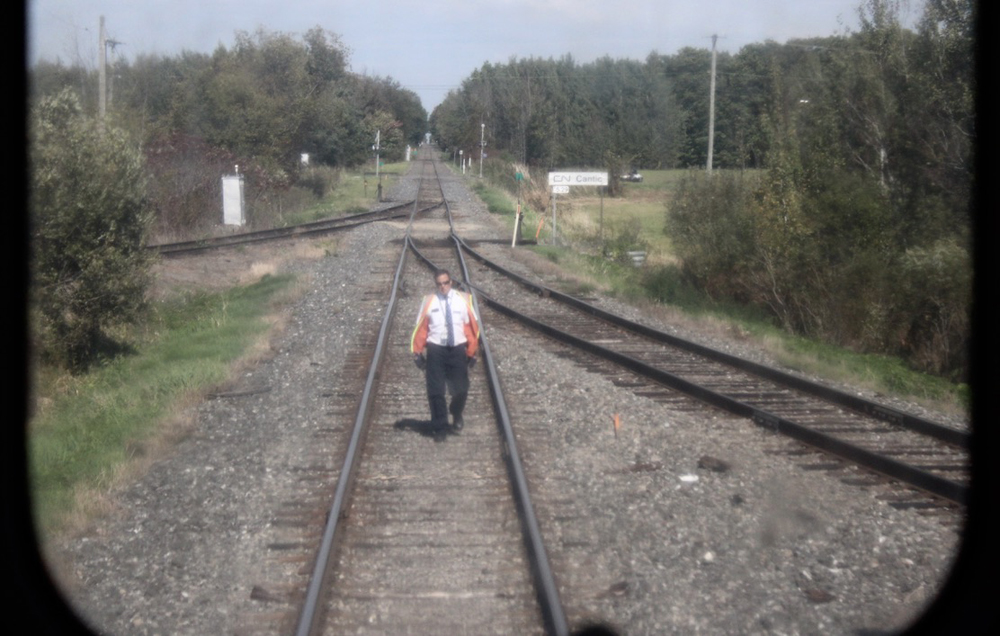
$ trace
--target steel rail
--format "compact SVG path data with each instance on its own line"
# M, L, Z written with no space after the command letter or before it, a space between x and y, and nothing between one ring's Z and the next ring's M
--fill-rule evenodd
M518 450L509 412L500 383L499 375L490 349L485 325L481 325L480 334L482 345L484 367L487 373L495 412L500 424L500 432L507 452L505 460L512 482L513 494L519 510L525 539L525 546L528 551L535 581L537 598L542 611L547 631L552 634L563 636L569 633L568 623L542 536L540 525L532 503L526 477ZM461 248L462 241L455 233L449 205L445 199L445 206L453 240L462 271L463 281L471 294L475 312L481 317L477 295L469 282L469 273ZM431 268L437 270L435 263L423 255L407 235L407 244L417 257Z
M970 434L875 402L806 380L793 375L692 342L632 321L555 290L533 282L495 263L462 242L463 248L482 263L518 282L529 289L613 324L656 341L682 349L734 367L747 372L875 418L928 436L967 450L970 445Z
M329 568L339 521L347 502L354 477L354 468L368 418L368 412L380 362L383 355L388 332L396 311L398 291L409 248L426 262L410 239L409 232L417 213L415 201L399 263L397 267L387 311L383 319L368 375L332 506L330 510L295 632L296 636L316 636L320 627L320 600L324 597L327 584L325 575ZM568 627L541 538L540 529L532 508L509 420L485 334L481 331L483 342L483 359L490 375L495 408L502 412L506 433L507 465L515 464L516 481L515 496L521 515L522 522L531 529L527 541L539 593L539 599L548 632L562 636L568 633ZM460 259L464 278L468 279L468 271L461 254L461 250L456 242L456 252ZM473 295L474 309L479 312L477 301ZM451 216L445 200L446 211L451 224Z
M408 217L413 211L399 211L405 208L413 206L414 202L408 203L379 210L360 213L343 217L322 220L280 228L247 232L232 235L161 244L147 245L146 249L156 252L164 256L171 256L176 254L195 253L222 248L304 236L316 236L345 230L382 220ZM437 206L432 206L420 211L425 212Z
M785 418L726 396L630 357L576 337L525 315L493 299L480 289L480 294L491 308L550 337L627 368L648 378L736 415L749 418L758 425L783 434L891 478L897 479L933 495L964 505L968 497L968 487L895 460L877 454L823 433L810 429Z
M380 328L376 345L359 405L346 455L338 481L333 503L329 512L313 571L306 592L305 599L295 632L296 636L314 636L318 634L320 613L319 602L323 598L327 582L325 574L329 567L338 525L342 512L345 508L354 476L354 469L368 418L374 386L379 374L379 369L386 346L389 331L395 315L399 288L408 251L403 247L396 270L389 301ZM416 200L411 217L416 214Z

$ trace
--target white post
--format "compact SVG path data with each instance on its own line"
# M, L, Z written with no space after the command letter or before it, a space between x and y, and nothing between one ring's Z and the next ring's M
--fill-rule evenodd
M98 98L99 120L103 123L106 112L106 100L107 96L106 79L106 50L107 44L105 30L105 19L102 14L99 21L99 93Z
M552 243L554 247L557 242L556 227L556 199L557 195L553 191L552 196L552 214L553 218L552 225L553 228L552 233Z
M715 95L716 73L716 45L717 35L712 35L713 42L711 64L710 97L709 132L707 162L707 173L711 174L713 167L714 126L714 107Z

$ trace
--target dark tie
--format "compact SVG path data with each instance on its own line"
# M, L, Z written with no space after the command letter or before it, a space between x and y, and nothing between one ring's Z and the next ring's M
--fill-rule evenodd
M452 348L455 344L454 329L452 319L452 315L450 311L450 301L446 298L445 310L446 314L447 335L448 339L447 345Z

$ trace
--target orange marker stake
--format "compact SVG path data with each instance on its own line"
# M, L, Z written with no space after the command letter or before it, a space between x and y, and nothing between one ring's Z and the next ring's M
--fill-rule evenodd
M617 412L613 417L613 428L616 440L618 436L618 431L620 427L621 423L620 417Z

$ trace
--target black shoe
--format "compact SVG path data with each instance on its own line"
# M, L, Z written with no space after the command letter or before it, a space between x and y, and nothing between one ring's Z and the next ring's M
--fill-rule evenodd
M460 416L454 417L453 427L455 431L461 431L464 425L464 419Z

